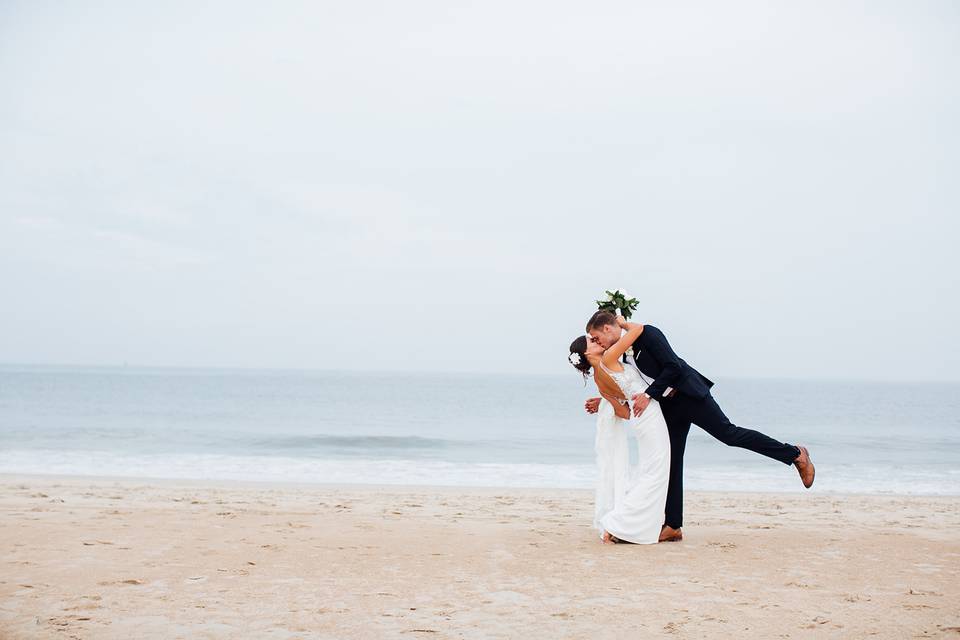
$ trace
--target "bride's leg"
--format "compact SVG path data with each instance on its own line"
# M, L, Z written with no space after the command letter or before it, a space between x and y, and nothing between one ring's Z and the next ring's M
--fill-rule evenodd
M665 421L658 410L631 424L632 430L638 447L637 472L626 502L630 503L631 521L630 532L639 539L653 543L660 541L664 520L670 474L670 459L671 453L670 440Z

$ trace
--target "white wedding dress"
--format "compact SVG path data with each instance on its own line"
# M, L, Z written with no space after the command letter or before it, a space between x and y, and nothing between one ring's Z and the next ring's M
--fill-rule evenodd
M595 445L599 475L596 493L594 525L602 537L604 530L622 540L639 544L657 543L663 522L670 467L670 443L667 428L659 403L652 400L640 417L627 420L618 418L609 402L602 399L598 413L596 441ZM623 363L624 372L617 372L604 368L618 385L626 398L644 392L648 386L634 363ZM636 440L638 452L637 465L630 465L630 437Z

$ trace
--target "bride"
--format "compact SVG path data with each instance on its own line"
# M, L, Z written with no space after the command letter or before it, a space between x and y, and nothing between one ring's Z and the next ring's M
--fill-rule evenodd
M640 417L631 417L625 401L606 392L598 413L596 451L599 474L597 487L594 526L600 531L603 542L623 542L650 544L658 542L664 520L664 510L669 479L670 443L666 424L658 402L651 403ZM618 317L616 322L625 332L616 343L606 350L587 336L580 336L571 343L569 361L585 376L593 371L600 390L618 388L624 399L629 399L645 391L647 386L640 372L632 362L624 363L621 358L643 331L643 326ZM636 465L630 465L629 439L632 435L639 451Z

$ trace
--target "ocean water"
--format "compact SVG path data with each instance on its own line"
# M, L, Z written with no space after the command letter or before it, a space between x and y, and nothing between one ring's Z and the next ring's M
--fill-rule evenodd
M577 375L531 376L226 370L1 366L0 371L0 472L164 478L259 480L307 483L347 483L538 487L591 487L594 479L594 418L583 413L583 402L591 393ZM960 495L960 384L911 385L849 382L720 379L713 393L734 423L759 429L778 439L808 446L818 469L815 491ZM685 475L687 489L734 491L803 491L794 469L746 451L725 447L694 426L686 452Z

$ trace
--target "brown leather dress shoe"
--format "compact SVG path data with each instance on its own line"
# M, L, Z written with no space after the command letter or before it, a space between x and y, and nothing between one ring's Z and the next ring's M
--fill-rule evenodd
M806 447L797 446L801 454L795 459L794 463L799 473L802 482L805 488L810 488L814 482L815 474L815 468L812 462Z
M658 542L668 542L681 541L683 537L681 528L675 529L669 526L664 525L661 530Z

